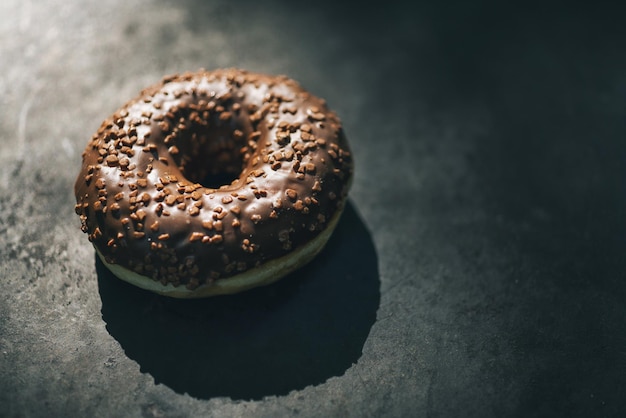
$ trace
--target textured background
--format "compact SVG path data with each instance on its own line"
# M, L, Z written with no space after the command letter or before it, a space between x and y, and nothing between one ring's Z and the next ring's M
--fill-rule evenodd
M626 176L626 38L622 10L590 2L588 6L500 6L500 2L419 2L411 6L392 2L355 7L324 0L299 5L286 1L102 1L3 0L0 5L0 280L0 415L17 416L446 416L610 416L626 412ZM326 252L293 281L241 297L183 305L137 291L114 281L96 260L73 212L73 184L86 141L108 114L166 73L228 66L289 75L326 100L343 120L358 165L349 208Z

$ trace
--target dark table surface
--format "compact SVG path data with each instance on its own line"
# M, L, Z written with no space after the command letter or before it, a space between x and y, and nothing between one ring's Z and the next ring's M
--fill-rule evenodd
M422 2L411 6L392 2L356 7L325 0L298 5L287 1L102 1L90 2L2 0L0 10L0 416L511 416L613 416L626 413L626 53L623 11L599 5L502 6L499 2ZM357 168L348 208L325 252L305 269L282 283L239 296L186 303L157 297L119 282L98 263L74 212L73 184L85 144L102 120L140 90L170 72L232 66L291 76L328 103L341 116L352 146Z

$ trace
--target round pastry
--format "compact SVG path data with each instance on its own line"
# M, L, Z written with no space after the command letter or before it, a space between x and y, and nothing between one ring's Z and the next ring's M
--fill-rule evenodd
M81 226L104 263L116 276L137 286L168 296L186 298L234 293L273 282L307 263L322 249L336 225L344 206L353 171L350 151L338 117L326 107L325 101L310 94L289 78L228 69L173 75L148 88L102 123L84 151L82 168L75 185L76 211L81 220Z

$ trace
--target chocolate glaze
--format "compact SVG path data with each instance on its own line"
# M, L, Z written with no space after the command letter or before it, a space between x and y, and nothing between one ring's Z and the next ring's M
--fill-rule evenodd
M81 218L81 228L109 263L114 263L165 284L183 285L191 289L218 279L230 277L287 254L317 236L344 202L353 170L351 155L339 120L323 101L304 90L294 81L283 76L275 77L233 69L202 71L166 77L158 84L148 88L103 122L83 153L83 166L75 184L76 212ZM231 173L235 180L216 189L199 184L209 175Z

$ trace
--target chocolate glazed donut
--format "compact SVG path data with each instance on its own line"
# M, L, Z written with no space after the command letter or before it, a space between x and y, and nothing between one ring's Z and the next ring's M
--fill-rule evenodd
M338 117L328 109L324 101L310 94L291 79L229 69L173 75L148 88L103 122L83 153L83 166L75 184L76 212L81 218L81 227L108 268L118 277L145 289L173 297L200 297L237 292L277 280L311 260L323 247L333 230L343 209L353 172L351 154ZM217 176L229 179L223 185L207 184Z

